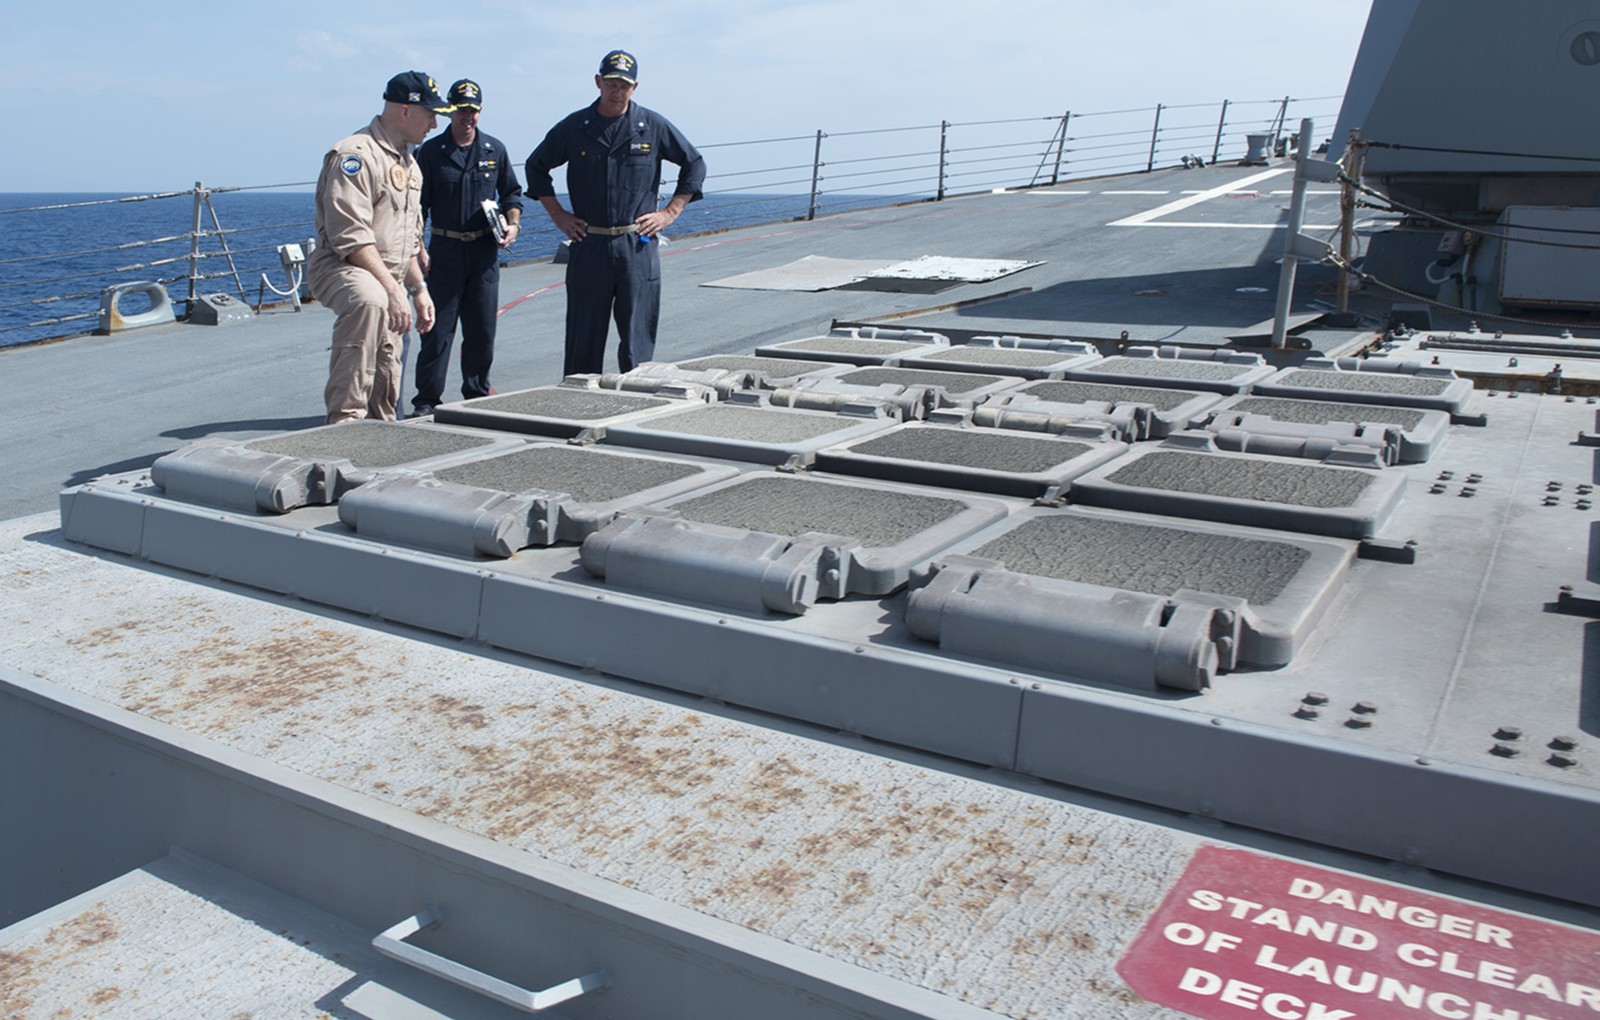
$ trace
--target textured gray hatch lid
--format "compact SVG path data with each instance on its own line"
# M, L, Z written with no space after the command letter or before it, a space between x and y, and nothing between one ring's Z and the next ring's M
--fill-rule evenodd
M1067 370L1068 379L1124 383L1210 391L1228 394L1246 392L1257 382L1273 374L1274 369L1257 354L1225 350L1206 351L1171 347L1129 347L1124 355L1109 358Z
M761 357L750 355L716 355L673 363L675 367L692 371L705 371L710 370L748 372L755 376L757 387L768 388L789 382L799 377L816 374L827 374L838 371L837 367L810 359L771 357Z
M369 481L376 470L401 466L424 469L516 445L522 441L508 436L437 427L431 424L358 420L240 443L231 441L201 441L158 459L150 470L153 482L170 496L227 509L281 513L303 506L332 504L345 492Z
M1443 411L1401 406L1252 395L1229 398L1214 408L1206 427L1213 429L1227 425L1241 425L1250 419L1261 419L1250 428L1269 429L1268 422L1289 425L1351 424L1363 430L1396 429L1400 434L1398 457L1401 463L1424 463L1443 439L1450 423L1448 414Z
M901 425L884 433L818 451L815 464L818 470L897 481L1034 498L1068 484L1073 477L1124 454L1128 448L1119 441L1090 441L996 429L959 427L915 422Z
M823 336L805 338L757 347L756 356L789 359L813 360L863 365L895 365L904 357L924 354L948 345L948 338L941 334L917 330L895 330L867 327L863 328L838 328Z
M677 408L702 404L713 395L708 390L689 398L630 393L600 388L597 377L574 377L563 384L542 387L441 405L434 410L436 421L569 439L587 430L602 430L619 423L645 418Z
M1002 393L989 398L975 411L974 420L979 424L1036 431L1058 431L1069 423L1093 420L1110 424L1127 440L1162 437L1186 427L1189 422L1214 406L1223 398L1214 393L1166 387L1077 380L1045 380L1026 384L1013 393Z
M1302 367L1284 369L1256 385L1254 392L1262 395L1311 398L1332 401L1439 409L1454 414L1462 412L1473 390L1472 381L1457 377L1453 370L1432 368L1416 362L1343 358L1339 359L1309 359Z
M750 475L643 510L627 513L584 542L581 559L586 570L620 587L672 595L741 609L801 613L819 598L888 594L907 582L911 566L1006 514L1006 506L989 500L889 486L775 474Z
M1247 454L1190 451L1153 447L1133 449L1127 457L1083 475L1073 483L1072 502L1134 511L1347 538L1374 537L1402 497L1405 478L1397 473L1308 463Z
M907 357L901 360L902 366L983 372L996 372L1033 379L1060 378L1068 369L1100 360L1101 356L1097 348L1085 342L1060 339L1041 340L1011 336L978 336L963 344L951 346L947 349Z
M523 547L581 540L630 506L661 500L736 475L737 469L728 465L699 464L595 448L536 443L522 449L425 474L393 474L380 477L340 504L339 519L365 538L400 542L466 556L508 557Z
M831 411L771 407L756 393L739 394L722 404L681 408L645 421L630 422L608 428L604 439L608 443L692 455L726 458L739 461L776 465L791 461L805 462L822 447L886 430L897 422L880 403L863 405L861 414L835 413Z
M941 619L924 624L924 636L950 651L1102 681L1137 685L1150 679L1123 668L1127 649L1101 659L1083 652L1105 627L1108 643L1097 646L1108 653L1121 641L1116 620L1105 620L1086 632L1067 605L1106 602L1120 592L1153 597L1172 604L1191 603L1230 609L1238 614L1236 664L1275 667L1289 663L1338 591L1355 551L1354 545L1285 533L1087 509L1029 508L954 544L949 552L987 562L978 572L981 585L968 579L955 587L959 598L946 597ZM1009 631L1005 620L1021 614L1031 602L1043 616L1043 628L1028 641ZM994 616L982 628L943 626L956 613ZM947 556L933 566L929 580L949 567ZM992 604L988 609L971 609L986 596ZM1063 640L1080 655L1061 654Z

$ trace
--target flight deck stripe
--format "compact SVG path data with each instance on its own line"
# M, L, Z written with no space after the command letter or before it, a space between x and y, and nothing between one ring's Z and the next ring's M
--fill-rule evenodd
M1128 226L1145 225L1160 217L1242 189L1259 181L1291 171L1293 167L1283 167L1269 170L1193 195L1178 199L1144 212L1112 222L1108 226Z

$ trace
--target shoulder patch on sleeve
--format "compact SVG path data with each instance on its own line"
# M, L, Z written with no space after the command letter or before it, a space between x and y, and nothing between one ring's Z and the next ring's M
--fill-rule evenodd
M340 168L347 175L354 175L360 172L363 166L362 160L359 156L352 153L347 153L340 156Z

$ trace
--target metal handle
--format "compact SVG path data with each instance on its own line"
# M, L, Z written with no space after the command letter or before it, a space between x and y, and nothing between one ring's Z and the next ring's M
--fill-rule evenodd
M371 944L378 952L434 976L472 990L487 997L529 1013L539 1012L588 992L609 986L610 978L603 972L593 972L539 991L530 991L403 941L424 928L438 925L444 919L437 907L430 905L424 911L403 920L373 938Z

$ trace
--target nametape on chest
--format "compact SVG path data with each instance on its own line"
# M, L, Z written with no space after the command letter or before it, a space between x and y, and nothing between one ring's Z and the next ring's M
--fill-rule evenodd
M653 150L650 142L631 142L629 148L630 154L648 154Z

